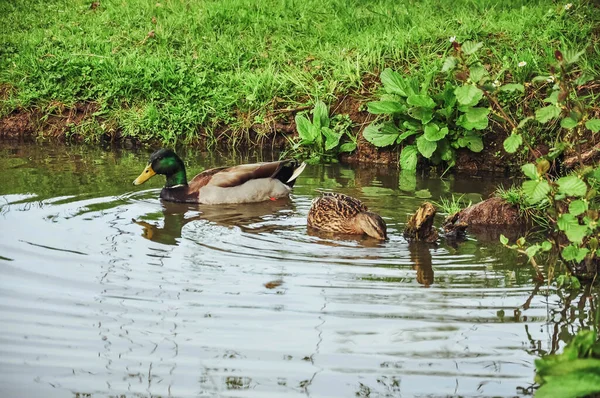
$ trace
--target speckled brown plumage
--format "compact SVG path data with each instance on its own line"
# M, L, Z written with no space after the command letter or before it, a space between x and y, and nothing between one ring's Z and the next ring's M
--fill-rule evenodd
M386 229L386 225L379 215L368 211L368 208L360 200L343 194L335 193L325 193L320 197L314 199L308 214L307 223L309 227L328 232L333 232L345 234L361 234L365 233L375 238L383 240L387 238Z

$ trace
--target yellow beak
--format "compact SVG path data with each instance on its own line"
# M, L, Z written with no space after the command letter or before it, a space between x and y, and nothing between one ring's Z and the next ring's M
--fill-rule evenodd
M133 181L134 186L135 185L139 185L145 182L157 173L152 169L151 165L147 165L143 172Z

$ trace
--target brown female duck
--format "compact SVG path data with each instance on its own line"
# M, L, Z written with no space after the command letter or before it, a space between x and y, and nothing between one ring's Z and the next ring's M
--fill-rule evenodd
M320 197L314 199L308 214L308 218L307 222L308 226L317 229L328 232L334 232L346 234L366 234L374 238L382 240L387 239L386 224L384 220L378 215L368 211L368 209L360 200L343 194L335 193L325 193Z
M148 164L139 177L134 180L133 185L140 185L156 174L162 174L166 176L166 183L160 194L161 199L168 201L177 202L209 204L242 203L258 202L285 197L290 193L296 178L304 171L305 163L299 164L296 160L291 160L239 165L231 167L216 168L204 171L197 175L188 183L185 166L182 160L171 149L160 149L151 155Z

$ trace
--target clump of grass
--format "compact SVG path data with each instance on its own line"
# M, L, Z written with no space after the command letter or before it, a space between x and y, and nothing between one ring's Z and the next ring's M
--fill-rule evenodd
M0 33L0 83L14 88L0 106L1 115L19 108L37 108L48 113L48 104L58 102L69 106L82 101L96 101L103 119L121 128L123 135L172 141L209 137L223 125L234 135L247 131L248 120L265 119L274 108L295 107L319 100L330 103L342 93L370 91L374 86L366 83L388 66L422 78L438 73L449 38L484 40L493 51L486 55L486 62L511 69L520 61L527 61L528 67L515 70L517 80L524 81L537 69L547 69L556 44L592 43L598 37L594 30L600 14L600 9L580 3L567 12L549 9L545 2L534 2L523 6L521 1L461 0L445 3L434 0L414 2L366 2L341 0L265 1L240 0L191 2L176 0L103 0L97 4L91 0L16 0L0 2L0 24L9 27ZM600 57L595 53L587 57L585 68L596 71L600 68Z
M441 209L441 211L449 216L451 216L472 205L472 201L467 201L463 199L464 195L459 196L458 198L453 195L449 198L442 198L437 202L433 202L437 207Z
M537 225L543 228L549 227L548 219L544 216L545 212L544 211L548 206L548 202L543 202L532 204L528 201L525 194L520 186L514 185L507 189L502 186L496 187L495 195L510 204L517 207L521 215L528 219L532 220Z
M506 189L501 185L496 188L495 196L499 197L508 203L512 205L520 206L525 202L524 198L524 194L521 188L514 185L507 189Z

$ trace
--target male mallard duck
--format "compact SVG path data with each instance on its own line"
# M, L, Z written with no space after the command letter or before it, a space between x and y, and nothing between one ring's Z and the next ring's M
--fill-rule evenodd
M387 239L386 224L382 218L378 215L368 211L368 209L360 200L343 194L335 193L325 193L320 197L314 199L308 214L308 218L307 222L308 226L317 229L328 232L335 232L347 234L366 234L377 239L383 240Z
M299 164L294 160L287 160L216 168L204 171L194 177L188 185L185 166L182 160L170 149L160 149L151 155L148 164L139 177L134 180L133 185L140 185L156 174L162 174L166 176L166 183L160 194L161 199L168 201L207 204L248 203L280 198L287 196L294 184L295 180L304 169L305 163Z

